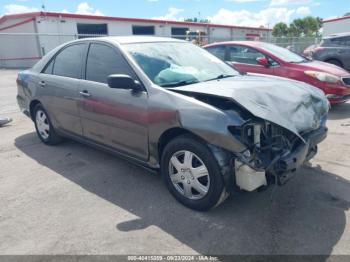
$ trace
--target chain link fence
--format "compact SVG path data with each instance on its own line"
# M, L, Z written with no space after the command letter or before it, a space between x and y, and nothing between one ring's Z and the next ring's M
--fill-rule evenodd
M45 34L23 33L0 33L0 68L26 68L30 67L51 50L60 45L73 40L91 37L100 37L106 35L64 34ZM267 37L263 38L259 37L246 38L232 37L214 37L206 35L190 34L188 35L176 35L162 36L186 40L199 45L211 44L209 43L228 41L260 41L272 43L289 49L297 53L301 53L306 48L311 45L318 44L321 39L312 37L286 38Z

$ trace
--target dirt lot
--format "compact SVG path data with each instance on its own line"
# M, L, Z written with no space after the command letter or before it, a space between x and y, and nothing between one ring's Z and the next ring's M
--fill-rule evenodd
M36 136L32 122L19 112L15 99L16 93L15 79L17 72L1 70L0 75L0 115L10 116L15 120L12 124L0 129L0 254L199 254L350 254L350 134L350 103L333 108L329 117L329 137L320 146L319 153L309 166L302 168L294 179L273 193L273 187L261 193L246 193L230 198L220 208L204 213L194 212L178 204L169 194L158 176L110 155L71 141L55 147L44 146Z

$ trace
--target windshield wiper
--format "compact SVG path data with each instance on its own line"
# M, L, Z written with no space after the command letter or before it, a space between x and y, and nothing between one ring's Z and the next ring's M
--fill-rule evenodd
M200 82L197 80L183 80L183 81L168 83L161 85L159 86L164 87L176 87L188 85L198 83Z
M206 80L205 82L210 81L222 79L231 77L235 77L237 75L224 74L220 74L222 75L218 75L217 77Z

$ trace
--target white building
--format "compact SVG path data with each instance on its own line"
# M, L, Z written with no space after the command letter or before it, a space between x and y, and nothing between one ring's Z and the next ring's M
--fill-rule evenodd
M81 34L106 35L120 36L123 35L151 35L183 38L187 31L195 32L199 31L205 34L207 42L214 42L234 39L238 40L253 39L266 39L270 37L271 30L266 28L243 27L239 26L187 22L146 19L127 18L63 13L43 12L36 12L32 13L27 13L10 15L6 15L0 18L0 67L12 68L19 67L27 67L31 66L46 53L58 45L68 41L82 37Z
M323 20L323 34L324 36L328 36L333 34L346 33L350 33L350 16L345 16L343 17L325 20Z

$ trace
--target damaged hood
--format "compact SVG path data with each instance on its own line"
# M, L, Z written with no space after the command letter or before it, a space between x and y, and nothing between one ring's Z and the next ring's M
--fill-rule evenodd
M302 139L300 133L315 129L319 127L321 120L328 112L329 108L329 102L322 91L310 85L296 81L263 76L240 76L211 81L173 88L170 88L174 91L182 93L195 93L221 97L233 100L233 101L246 109L255 116L264 119L281 126L291 131L297 135Z

